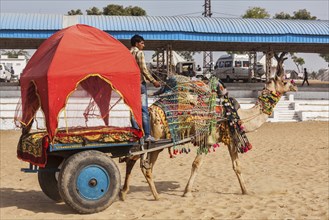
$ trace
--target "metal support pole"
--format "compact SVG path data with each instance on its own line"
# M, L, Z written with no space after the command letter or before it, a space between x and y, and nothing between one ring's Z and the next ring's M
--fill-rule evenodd
M173 74L172 67L172 46L173 45L169 44L167 46L166 56L167 55L166 63L167 67L167 77L168 77Z
M162 48L157 48L157 72L163 72L164 70L164 49Z
M270 78L271 74L272 61L273 55L274 57L274 52L272 51L267 51L266 54L266 81L268 82Z
M208 72L204 70L208 70L210 73L213 67L213 53L208 51L204 51L203 54L203 65L204 73ZM211 17L212 13L211 12L211 0L205 0L204 7L204 11L203 16L206 17Z

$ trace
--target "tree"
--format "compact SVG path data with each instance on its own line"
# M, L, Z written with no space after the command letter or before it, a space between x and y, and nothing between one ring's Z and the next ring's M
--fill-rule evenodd
M329 63L329 53L327 54L320 54L319 56L323 58L325 61Z
M298 70L298 72L302 72L301 71L299 67L303 67L301 66L305 64L305 63L304 59L300 57L298 57L294 55L292 55L292 57L291 57L293 62L294 62Z
M292 19L292 16L290 14L283 12L279 12L281 13L274 14L276 15L272 18L277 19Z
M271 17L270 16L270 15L266 10L266 9L259 7L252 7L254 8L249 8L246 12L242 17L243 18L257 18L262 19Z
M309 12L305 9L301 9L297 11L296 10L293 14L295 15L291 16L290 14L283 12L278 13L273 16L274 19L288 19L305 20L315 20L318 18L315 16L311 16L310 12Z
M106 15L126 15L125 12L124 7L122 5L118 5L111 4L107 5L107 6L103 8L103 14Z
M277 61L276 74L278 76L282 76L280 75L284 74L284 72L283 65L284 61L288 59L289 58L284 56L288 53L286 52L282 52L280 55L276 53L274 53L274 56Z
M18 58L19 55L21 55L25 56L26 59L29 59L30 58L30 54L26 51L22 49L21 49L17 51L15 50L8 50L7 52L5 49L3 53L2 51L2 55L7 55L9 59L10 58Z
M143 9L139 7L135 6L136 7L128 6L130 7L126 7L125 10L127 15L136 16L144 16L146 15L146 11Z
M91 8L86 10L87 15L109 15L128 16L143 16L147 15L145 10L140 7L136 6L132 7L134 6L123 7L122 5L110 4L105 7L103 7L103 10L100 9L96 7L95 6ZM68 12L68 15L83 15L83 14L80 9L74 10L73 9Z
M311 16L310 12L309 12L305 9L301 9L299 10L294 12L294 15L292 16L287 13L283 12L276 14L275 15L273 18L278 19L290 19L309 20L315 20L316 18L315 16ZM296 56L294 52L290 52L290 55L297 68L300 73L299 65L300 66L306 63L305 62L303 58L299 57Z
M69 15L83 15L82 11L80 9L74 10L73 9L69 11L66 13Z
M190 51L176 51L179 55L183 57L185 60L194 61L193 56L195 53L199 53L200 52Z
M294 12L294 17L293 15L292 19L307 20L315 20L318 18L315 16L311 16L310 12L309 12L305 9L301 9L299 10Z
M101 15L103 13L100 9L96 7L92 7L92 8L86 10L88 16L89 15Z
M103 14L106 15L112 15L129 16L144 16L146 15L146 11L145 10L141 8L136 6L134 7L130 6L125 8L121 5L117 5L111 4L103 8Z

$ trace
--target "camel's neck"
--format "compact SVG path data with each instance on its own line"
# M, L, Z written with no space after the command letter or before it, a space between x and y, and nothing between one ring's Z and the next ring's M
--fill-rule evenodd
M244 128L245 132L251 132L257 129L263 124L267 121L268 117L272 114L274 108L280 99L281 95L280 93L274 93L268 90L264 89L261 94L258 98L256 103L252 108L248 109L240 109L238 110L238 114L243 123Z

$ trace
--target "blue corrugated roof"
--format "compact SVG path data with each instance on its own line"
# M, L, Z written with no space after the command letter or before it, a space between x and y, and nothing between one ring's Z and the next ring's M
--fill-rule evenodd
M63 15L45 14L28 14L6 13L0 13L0 29L15 30L57 30L62 29L63 25Z
M78 23L90 25L103 30L111 34L118 39L129 39L135 33L142 33L149 40L177 40L200 41L244 42L282 42L329 43L329 21L291 20L263 19L222 18L189 17L183 16L142 16L138 17L134 16L93 16L89 15L73 16L42 14L26 14L0 13L0 38L16 38L29 36L31 38L43 38L62 28L67 24L72 25L72 19Z

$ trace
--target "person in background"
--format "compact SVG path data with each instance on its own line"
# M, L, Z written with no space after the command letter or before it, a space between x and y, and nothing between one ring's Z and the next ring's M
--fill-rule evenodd
M151 136L150 131L150 122L148 108L148 101L147 90L146 81L148 81L152 83L155 87L160 87L160 83L156 80L153 77L149 71L148 71L145 60L145 56L143 50L145 46L144 39L142 36L138 35L134 35L131 39L131 48L130 52L134 57L140 69L141 77L141 90L142 112L142 121L145 141L154 141L154 138ZM132 125L134 128L138 128L138 126L134 119L132 117Z
M12 66L11 65L11 70L10 71L13 76L15 73L15 72Z
M304 68L304 79L302 83L302 87L303 86L305 82L306 82L309 87L308 77L308 73L306 68Z

